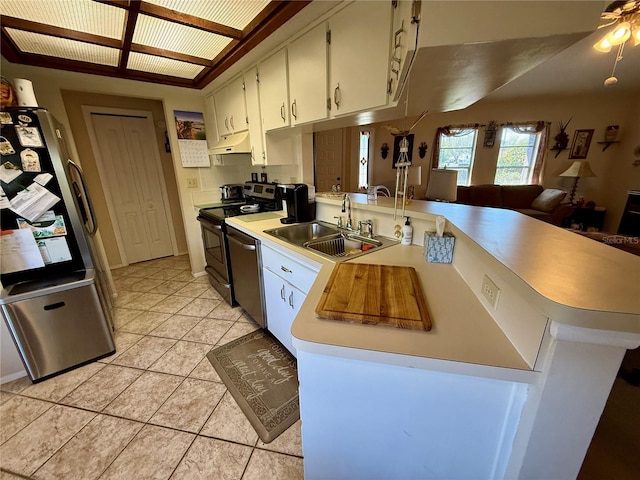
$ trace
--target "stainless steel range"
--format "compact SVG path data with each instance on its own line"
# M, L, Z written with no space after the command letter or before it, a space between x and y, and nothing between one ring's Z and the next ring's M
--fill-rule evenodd
M243 301L242 298L248 298L244 291L244 280L242 290L238 292L241 298L237 298L233 283L233 263L230 256L229 240L227 236L227 228L224 219L233 216L270 211L281 210L281 201L275 184L270 184L246 182L243 188L244 197L242 201L233 201L214 207L201 209L197 218L201 225L206 264L205 269L208 274L211 285L220 293L227 303L234 306L239 304L252 315L257 322L263 324L262 312L257 310L256 302ZM253 272L247 272L247 258L239 258L236 262L239 279L253 278ZM240 251L252 252L255 257L258 253L256 249L248 246ZM254 290L249 295L254 296L258 293Z

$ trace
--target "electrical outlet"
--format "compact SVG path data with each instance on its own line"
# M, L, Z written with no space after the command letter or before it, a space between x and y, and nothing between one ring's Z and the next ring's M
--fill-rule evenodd
M485 275L483 279L482 287L481 291L483 295L492 307L495 309L500 291L496 284L486 275Z
M187 178L187 188L198 188L198 179L196 178Z

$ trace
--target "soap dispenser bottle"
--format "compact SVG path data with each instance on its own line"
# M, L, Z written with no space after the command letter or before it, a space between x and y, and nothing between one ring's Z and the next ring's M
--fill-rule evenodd
M410 223L409 218L410 217L406 217L406 221L403 227L402 228L402 235L401 244L404 245L411 245L412 241L413 232L413 228Z

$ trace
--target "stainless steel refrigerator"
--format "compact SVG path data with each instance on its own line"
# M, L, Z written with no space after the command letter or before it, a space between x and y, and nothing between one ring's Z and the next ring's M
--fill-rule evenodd
M0 310L31 380L35 382L114 353L115 346L112 334L111 307L108 287L99 275L106 267L92 245L95 241L91 236L97 229L92 207L85 188L80 168L70 160L62 127L47 110L39 108L11 107L1 111L0 162L0 246Z

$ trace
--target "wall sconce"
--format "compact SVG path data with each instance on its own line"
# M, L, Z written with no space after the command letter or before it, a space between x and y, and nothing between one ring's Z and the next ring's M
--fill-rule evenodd
M389 149L389 147L387 143L383 143L381 147L381 155L383 159L386 159L388 155Z
M427 142L421 142L418 147L419 156L422 160L425 157L428 146L426 143Z

